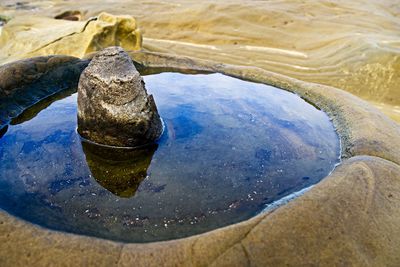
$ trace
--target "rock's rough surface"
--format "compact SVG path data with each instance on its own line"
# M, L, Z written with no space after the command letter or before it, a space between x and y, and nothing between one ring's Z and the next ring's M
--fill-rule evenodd
M162 132L162 124L152 95L148 95L144 86L144 82L128 54L121 47L109 47L97 54L81 75L78 87L78 132L85 138L98 143L107 145L131 147L138 146L150 143L158 138Z

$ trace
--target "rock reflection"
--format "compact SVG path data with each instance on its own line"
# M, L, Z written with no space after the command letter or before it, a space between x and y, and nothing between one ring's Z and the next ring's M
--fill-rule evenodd
M84 141L81 142L88 166L95 180L103 187L115 195L125 198L129 198L134 196L140 184L147 177L147 170L151 162L153 155L157 149L158 145L154 144L148 145L144 147L132 149L130 148L118 148L101 146Z
M7 124L6 126L5 126L1 128L1 125L0 128L0 138L7 132L8 128Z

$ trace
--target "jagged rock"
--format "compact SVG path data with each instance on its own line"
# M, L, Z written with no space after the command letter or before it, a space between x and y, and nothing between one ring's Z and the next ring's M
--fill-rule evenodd
M148 95L141 77L128 54L121 47L110 47L97 54L81 75L78 87L78 132L85 138L97 143L115 146L127 146L132 147L150 143L158 138L162 131L162 124L156 107L152 95Z

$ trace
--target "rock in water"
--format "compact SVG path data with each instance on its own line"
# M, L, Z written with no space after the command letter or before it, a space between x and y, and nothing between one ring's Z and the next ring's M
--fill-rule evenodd
M103 50L96 55L81 75L78 87L78 131L81 136L94 142L106 145L132 147L146 144L154 141L162 134L162 123L159 115L152 95L148 95L144 86L144 82L128 54L121 47L110 47Z

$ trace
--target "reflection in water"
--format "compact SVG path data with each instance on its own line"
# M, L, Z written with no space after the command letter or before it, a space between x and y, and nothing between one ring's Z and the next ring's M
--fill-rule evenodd
M91 173L95 180L102 186L112 193L120 197L128 198L134 196L140 184L147 177L147 170L150 164L152 157L158 146L157 144L151 144L144 147L133 149L108 147L94 144L86 141L82 141L82 147L85 154L87 163Z
M326 115L294 94L266 85L248 82L218 74L207 74L187 75L175 73L162 73L144 77L148 91L154 96L160 115L165 123L165 132L156 145L140 150L114 150L93 146L82 141L76 130L77 124L76 94L51 102L44 101L29 109L11 124L0 140L0 208L31 222L53 229L127 242L147 242L179 238L201 233L248 219L264 209L265 205L318 182L330 172L338 161L339 153L339 141L331 123Z
M1 128L0 129L0 138L7 132L8 126L6 126L8 125L4 126Z
M12 119L10 123L11 125L15 125L23 123L32 119L37 116L38 113L43 110L50 106L53 102L63 99L71 95L76 92L76 88L72 87L49 96L39 101L35 104L34 105L29 107L23 111L20 115Z

